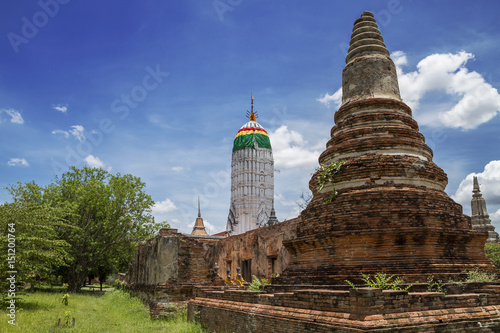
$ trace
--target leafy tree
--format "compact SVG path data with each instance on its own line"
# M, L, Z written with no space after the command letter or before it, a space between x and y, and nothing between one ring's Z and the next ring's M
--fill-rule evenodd
M45 277L51 274L55 267L65 265L66 261L70 259L69 250L69 244L65 241L58 238L59 231L69 228L67 221L63 217L67 214L59 207L53 207L43 200L43 189L32 182L22 185L21 183L7 188L13 197L13 202L0 205L0 228L2 235L0 239L0 275L1 283L6 284L9 271L15 271L16 281L20 286L24 282L30 281L33 285L34 276ZM4 284L1 290L4 294L6 289Z
M69 264L67 271L67 278L69 285L69 291L79 290L91 269L98 270L118 270L131 260L137 244L149 239L155 234L157 227L151 214L151 208L154 202L144 191L145 184L137 177L130 175L113 175L102 169L85 167L81 169L73 167L46 189L46 199L72 213L66 216L73 228L64 230L60 237L71 245L71 254L73 259Z
M500 245L498 244L490 243L486 243L485 246L485 254L488 259L498 268L500 269Z

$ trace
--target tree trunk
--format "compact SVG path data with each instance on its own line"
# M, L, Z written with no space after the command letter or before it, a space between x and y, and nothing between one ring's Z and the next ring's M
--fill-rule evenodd
M80 291L86 278L88 274L88 270L84 264L75 264L70 267L70 271L68 275L68 291L71 292L76 292ZM78 270L77 269L78 266L83 267Z

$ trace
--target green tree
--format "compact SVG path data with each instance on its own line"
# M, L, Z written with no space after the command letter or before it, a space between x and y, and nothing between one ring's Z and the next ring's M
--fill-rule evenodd
M151 214L151 208L154 202L144 191L145 184L137 177L130 175L113 175L102 169L85 167L81 169L72 166L69 172L65 173L46 189L46 198L54 204L71 212L66 217L74 228L64 230L60 237L71 245L71 254L73 259L69 264L67 271L67 278L69 286L69 292L79 290L91 269L105 271L122 269L132 258L136 245L154 236L158 228Z
M24 282L33 282L35 276L45 277L51 274L55 267L64 266L70 258L69 252L69 244L59 238L59 231L71 228L63 217L67 215L61 207L54 207L43 200L43 189L33 182L22 185L21 183L7 188L13 197L13 202L0 205L0 228L2 235L0 239L0 269L1 283L6 284L9 271L15 271L16 282L20 285ZM5 297L5 284L2 288Z
M488 259L498 268L500 269L500 245L498 244L490 243L486 243L485 246L485 254Z

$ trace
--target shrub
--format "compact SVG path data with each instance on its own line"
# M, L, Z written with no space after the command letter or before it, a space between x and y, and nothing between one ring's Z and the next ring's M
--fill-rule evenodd
M253 278L252 282L249 286L249 290L256 291L260 291L264 290L266 285L269 285L269 280L264 278L263 277L260 281L255 275L252 275L252 279Z
M500 244L488 243L486 243L484 248L486 257L491 261L493 265L500 269Z
M69 302L70 295L67 293L61 296L61 300L62 304L65 304L63 305L68 306Z
M496 274L492 274L485 272L481 271L477 268L474 269L469 271L467 271L463 272L467 274L467 277L465 281L466 282L491 282L496 280L497 278Z

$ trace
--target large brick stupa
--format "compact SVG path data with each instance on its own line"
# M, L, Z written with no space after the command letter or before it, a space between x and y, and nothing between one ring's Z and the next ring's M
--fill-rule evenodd
M345 161L340 170L321 190L318 181L319 171L313 175L309 185L314 197L301 215L302 221L298 228L297 238L288 240L285 245L290 255L290 264L277 283L282 284L336 284L347 278L355 280L363 273L384 272L404 277L406 281L425 281L428 276L445 279L457 277L465 270L477 267L487 271L496 270L485 257L483 248L488 234L471 229L471 218L462 213L462 207L451 199L444 191L447 184L447 174L432 161L433 152L426 144L409 107L401 100L395 66L384 43L372 13L366 12L355 22L342 79L342 104L335 114L335 124L331 131L331 137L319 159L319 164L327 166L336 161ZM336 190L338 194L329 202Z

